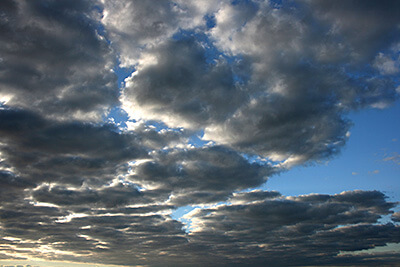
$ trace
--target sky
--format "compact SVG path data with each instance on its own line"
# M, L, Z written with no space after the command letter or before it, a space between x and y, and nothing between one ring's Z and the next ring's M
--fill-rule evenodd
M0 6L0 265L66 266L70 267L149 266L396 266L400 260L400 102L400 2L393 0L348 1L296 0L281 1L253 0L151 0L75 0L1 0Z

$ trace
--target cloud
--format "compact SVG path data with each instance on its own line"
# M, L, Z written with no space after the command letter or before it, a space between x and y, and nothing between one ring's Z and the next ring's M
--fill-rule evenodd
M250 265L267 264L273 266L291 265L295 262L302 265L336 264L341 263L340 251L354 251L386 245L375 243L385 236L389 242L399 242L398 227L391 224L379 225L373 224L384 214L389 214L391 209L396 204L386 202L385 197L382 193L374 191L355 191L332 195L325 195L315 194L296 197L285 197L278 194L271 198L271 192L265 192L265 197L251 203L235 202L235 195L231 201L238 204L223 205L213 208L194 210L185 217L192 220L191 242L199 242L205 245L214 244L212 255L223 262L216 263L225 264L239 264ZM255 193L260 194L264 192L240 193L241 200L248 193L250 197ZM349 256L347 263L356 260Z
M391 210L396 207L382 192L354 190L333 195L317 194L285 196L278 192L260 190L270 177L297 165L321 161L338 154L347 141L352 123L347 117L348 112L370 107L383 108L398 99L399 5L393 1L340 1L334 4L323 1L295 1L282 3L271 1L182 1L129 1L3 0L0 4L0 180L0 258L33 258L128 265L176 266L199 265L250 265L255 266L322 265L388 265L398 263L399 253L361 255L359 251L400 242L399 214ZM176 209L188 206L194 209L178 221L172 215ZM383 160L397 163L399 155L393 154ZM119 88L116 75L127 77ZM380 217L389 215L388 224L381 223Z
M207 124L220 122L226 120L228 116L232 114L237 106L242 104L243 100L246 96L240 87L234 82L234 74L229 64L222 57L211 63L207 63L206 49L202 43L190 36L186 36L176 41L172 40L162 44L150 52L156 59L157 63L149 62L144 63L138 67L138 71L126 80L126 87L123 94L123 103L131 117L137 119L145 118L155 120L161 120L173 127L182 126L197 129ZM179 53L174 53L178 49Z
M214 203L225 200L235 191L258 186L264 183L268 177L278 171L269 165L265 165L258 163L250 163L240 155L229 149L222 147L208 147L204 148L194 148L186 150L174 150L158 154L154 156L153 160L145 162L136 166L132 169L133 173L128 179L134 183L138 184L142 187L152 189L158 189L169 193L169 201L173 204L181 206L192 204Z
M383 161L384 161L387 162L385 161L393 162L395 164L400 165L400 155L397 153L395 152L391 154L391 155L384 158L383 157Z
M255 265L268 263L274 266L289 265L294 262L304 265L340 264L345 257L347 263L361 263L360 256L355 254L337 255L342 251L357 251L400 241L398 226L391 224L375 224L382 215L390 214L395 204L387 201L382 193L375 191L365 191L345 192L335 195L326 195L316 194L293 197L282 196L278 192L254 191L236 194L230 198L233 204L224 204L211 208L196 209L185 216L192 220L192 232L186 234L182 229L182 224L159 212L168 207L149 207L146 212L136 210L132 213L124 209L109 207L105 210L93 205L80 215L71 216L69 220L56 220L70 214L63 207L40 207L25 203L15 206L13 211L2 208L1 213L3 234L2 249L6 253L8 248L18 248L19 254L34 256L54 260L72 260L120 264L148 264L195 265L199 262L213 262L213 265L242 264ZM382 264L391 264L390 258L379 259ZM373 263L375 259L364 258L364 264Z
M118 104L118 90L115 83L116 77L112 70L114 63L112 51L104 37L100 36L97 30L100 25L96 18L100 16L89 1L43 1L5 0L1 5L5 7L2 12L1 29L0 96L6 95L9 99L7 105L34 111L55 119L68 119L72 118L84 120L100 119L103 114L112 106Z
M33 191L32 197L36 200L40 202L52 203L57 205L68 206L72 206L77 205L81 206L94 205L99 205L102 207L109 207L126 205L130 202L134 203L136 198L140 196L140 193L136 187L120 184L115 185L94 190L90 189L73 190L55 186L50 188L47 185Z
M147 157L147 152L134 135L117 133L116 128L111 125L99 125L77 122L60 122L49 120L29 111L9 109L0 109L0 130L3 139L1 144L2 156L13 172L21 174L32 183L45 182L58 182L70 184L95 183L105 183L113 179L119 168L123 168L128 161L140 158Z
M362 1L342 1L338 4L329 3L322 1L316 0L307 2L309 6L322 20L326 20L330 25L330 33L334 35L339 34L344 37L344 41L352 58L356 60L369 61L375 57L379 48L386 48L396 42L398 42L398 35L392 36L393 33L398 34L398 4L392 1L381 1L383 2L372 1L366 4Z
M172 40L164 38L144 51L135 71L127 80L123 95L124 107L131 117L137 119L158 119L172 127L184 127L204 130L204 138L244 152L283 162L286 167L335 155L345 143L351 123L344 117L347 111L367 106L384 107L397 98L394 75L380 76L378 71L364 64L366 60L372 61L383 50L389 53L397 53L398 29L394 26L397 19L390 10L391 6L382 5L372 21L379 21L387 14L393 23L380 26L371 25L385 41L389 32L397 32L389 42L367 42L377 37L369 32L369 28L354 23L347 11L348 5L343 3L333 7L317 2L299 3L299 8L282 6L278 9L263 1L251 3L240 2L236 4L222 2L215 14L215 26L203 34L182 26L186 31L178 33ZM365 11L355 14L363 21L369 21L364 15ZM360 32L357 39L349 33L356 30ZM336 50L338 40L343 40Z
M168 1L158 0L150 2L138 1L140 0L129 1L125 0L116 2L112 1L102 0L104 7L104 14L102 22L107 32L113 43L119 52L119 58L121 67L129 67L134 66L144 60L142 53L163 42L169 38L181 29L191 29L197 26L205 26L205 21L204 16L216 10L220 4L220 1L212 1L206 0L190 2L180 0L176 1Z
M397 222L399 222L400 220L400 212L396 212L392 215L392 219Z

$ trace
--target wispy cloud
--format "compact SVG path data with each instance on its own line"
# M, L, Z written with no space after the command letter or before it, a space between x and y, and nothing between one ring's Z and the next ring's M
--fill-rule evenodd
M383 161L387 161L392 162L395 164L400 165L400 155L398 153L394 152L391 155L384 158Z

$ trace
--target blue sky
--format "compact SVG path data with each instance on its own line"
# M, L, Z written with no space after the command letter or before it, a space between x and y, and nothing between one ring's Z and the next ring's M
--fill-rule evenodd
M279 1L259 0L203 0L199 1L171 0L72 1L64 0L2 0L0 7L0 265L25 264L47 266L264 266L395 266L400 260L400 183L398 179L400 167L400 79L400 4L396 1L330 1L308 0Z
M398 102L385 110L371 109L355 112L349 116L354 124L350 130L351 135L345 147L339 155L320 164L316 164L311 166L300 166L278 176L274 177L267 183L266 187L270 190L277 190L287 195L293 195L306 194L318 192L328 194L338 193L348 190L379 190L384 192L394 201L399 201L400 197L400 186L398 177L400 169L398 155L400 148L399 138L400 128L399 122L400 110L400 106Z

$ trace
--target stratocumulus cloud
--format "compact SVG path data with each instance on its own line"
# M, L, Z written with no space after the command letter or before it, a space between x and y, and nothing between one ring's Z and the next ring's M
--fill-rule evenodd
M314 194L286 196L278 192L260 189L269 179L296 166L326 160L338 154L346 143L352 123L347 116L350 111L368 108L385 108L399 98L400 4L396 1L278 1L256 0L245 1L181 0L139 1L2 0L0 7L0 259L36 259L131 265L171 266L204 265L222 266L249 265L254 266L393 265L400 261L400 253L360 254L355 252L400 242L399 213L392 210L398 205L378 190L356 190L333 194ZM179 220L174 219L173 212L188 205L192 210Z

